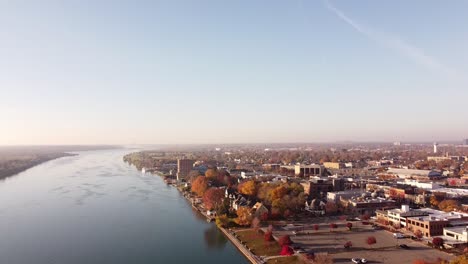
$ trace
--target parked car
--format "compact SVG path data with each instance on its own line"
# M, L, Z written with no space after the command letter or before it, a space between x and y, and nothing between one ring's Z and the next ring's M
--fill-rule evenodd
M367 260L363 258L353 258L350 260L354 263L359 264L363 263L367 263Z
M405 238L405 236L403 234L399 233L395 233L393 234L394 238L398 239Z
M405 244L404 244L400 244L399 247L407 250L411 248L407 245Z

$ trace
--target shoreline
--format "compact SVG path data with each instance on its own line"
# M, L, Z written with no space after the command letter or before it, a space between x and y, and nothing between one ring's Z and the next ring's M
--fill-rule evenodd
M225 228L222 227L215 224L216 226L223 234L232 244L250 263L255 264L261 264L266 262L260 259L244 246L242 245L240 241L231 234L230 231ZM172 186L176 188L179 192L186 200L186 201L190 203L192 207L193 208L200 214L204 216L207 220L207 222L211 223L216 219L212 217L203 212L201 208L197 207L191 200L191 197L188 197L188 195L185 195L183 191L178 187L174 184L169 184ZM159 176L161 175L155 174Z
M75 156L79 154L67 153L57 153L57 154L50 157L46 157L40 158L36 160L32 160L25 163L28 163L15 168L4 170L0 170L0 180L3 180L10 177L13 177L27 170L47 162L50 161L61 158L66 157Z

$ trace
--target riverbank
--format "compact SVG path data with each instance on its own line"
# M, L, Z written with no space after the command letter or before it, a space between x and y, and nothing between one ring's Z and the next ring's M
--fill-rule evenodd
M31 154L27 153L22 156L18 156L18 154L11 156L6 156L4 155L0 157L0 179L2 179L13 176L24 171L48 161L63 157L76 155L77 154L63 153L59 153L37 154Z
M119 146L103 145L71 145L67 146L0 146L0 179L6 178L20 173L45 162L59 158L69 156L76 156L71 152L113 149Z
M260 264L265 263L264 261L254 254L247 248L235 237L233 232L221 226L216 225L217 227L232 244L243 254L245 258L253 264ZM215 219L215 217L208 215L205 210L202 203L197 202L197 198L190 195L183 191L183 189L179 186L174 185L176 184L170 184L175 187L181 194L192 206L195 210L206 218L208 222L213 222Z

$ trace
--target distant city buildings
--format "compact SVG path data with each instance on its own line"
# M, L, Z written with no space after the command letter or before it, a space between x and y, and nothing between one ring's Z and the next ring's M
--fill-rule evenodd
M194 160L186 159L178 159L177 162L177 180L179 180L179 181L186 178L187 176L193 168L194 162L195 162Z
M438 162L450 160L460 162L466 161L468 160L466 156L449 156L449 155L447 152L445 156L428 156L427 159L429 161L433 161Z
M463 145L466 146L468 146L468 139L464 139L463 141Z

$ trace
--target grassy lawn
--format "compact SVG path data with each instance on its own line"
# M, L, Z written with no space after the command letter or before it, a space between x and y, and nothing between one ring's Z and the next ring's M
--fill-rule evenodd
M258 233L253 230L244 230L236 232L240 241L244 242L247 246L255 255L262 256L274 256L279 255L281 249L276 241L270 242L265 242L263 232Z
M290 256L288 257L280 257L268 260L267 263L268 264L301 264L305 263L303 262L296 256Z

